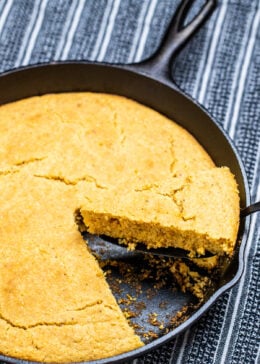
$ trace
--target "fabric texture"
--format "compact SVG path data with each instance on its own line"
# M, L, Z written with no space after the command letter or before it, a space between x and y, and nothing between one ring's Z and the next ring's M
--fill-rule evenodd
M152 55L158 48L169 23L180 1L175 0L0 0L0 72L23 66L61 60L91 60L113 63L126 63L137 62ZM249 182L252 201L260 201L260 27L260 0L219 0L218 5L209 19L173 61L172 76L177 85L204 106L231 137L243 161ZM259 305L260 283L259 279L260 263L260 213L252 214L252 223L245 253L246 262L244 274L238 284L219 298L211 308L196 324L167 344L131 362L133 364L147 364L214 363L221 364L232 363L251 364L260 362L260 309ZM187 21L198 11L204 1L196 0L188 16Z

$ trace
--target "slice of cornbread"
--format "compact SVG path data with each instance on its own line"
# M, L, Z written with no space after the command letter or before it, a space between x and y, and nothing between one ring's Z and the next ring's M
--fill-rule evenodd
M116 238L124 239L129 242L141 242L152 248L173 246L203 255L206 251L221 255L231 255L236 241L239 219L239 200L236 182L228 168L212 168L184 178L175 178L167 181L158 186L145 186L137 188L132 188L130 183L118 186L112 189L99 191L95 194L89 195L80 211L87 229L90 233L107 235Z

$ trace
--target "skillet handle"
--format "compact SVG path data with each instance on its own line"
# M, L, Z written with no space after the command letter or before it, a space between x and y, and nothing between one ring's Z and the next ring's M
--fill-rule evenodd
M184 22L191 7L195 0L183 0L181 3L166 32L160 47L152 57L144 61L134 65L134 68L138 68L139 72L145 73L154 76L161 81L169 81L171 78L170 71L170 67L172 59L204 22L209 16L215 7L216 5L216 0L207 0L201 10L189 24L183 27Z
M258 202L257 202L253 204L252 204L245 208L241 210L241 214L240 212L241 217L245 217L255 212L260 212L260 201Z

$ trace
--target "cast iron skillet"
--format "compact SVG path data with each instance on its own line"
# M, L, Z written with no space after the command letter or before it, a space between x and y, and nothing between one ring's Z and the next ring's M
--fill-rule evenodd
M149 59L141 63L133 65L113 65L84 62L62 62L32 66L4 73L0 77L0 104L2 104L31 96L52 93L79 91L86 91L101 92L124 95L159 111L180 124L190 132L201 143L211 156L217 165L224 165L229 167L236 177L239 187L241 203L241 209L250 205L250 199L247 178L240 158L230 139L212 118L205 109L179 89L171 80L170 67L172 58L203 23L214 8L216 1L208 0L195 18L188 25L183 26L188 11L193 1L183 0L168 30L159 50ZM241 277L244 267L244 253L250 226L250 216L241 220L237 243L237 248L233 258L214 288L208 295L203 303L188 315L185 320L170 331L149 342L142 348L111 358L90 362L100 364L125 362L158 347L173 338L197 320L224 292L232 287ZM175 313L184 306L193 302L190 296L177 292L173 293L164 288L163 290L158 289L155 296L146 302L147 306L140 315L139 319L157 309L165 298L170 299L170 306L162 308L159 313L165 318L169 313ZM12 363L25 363L25 361L1 355L0 361ZM130 292L129 287L123 286L124 293ZM150 330L149 323L145 329ZM96 241L97 246L100 241Z

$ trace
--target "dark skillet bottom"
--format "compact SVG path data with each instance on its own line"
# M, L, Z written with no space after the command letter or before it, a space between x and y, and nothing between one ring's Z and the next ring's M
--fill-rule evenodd
M121 308L129 318L137 333L146 344L157 338L161 337L177 326L193 313L197 309L199 305L198 299L189 293L182 293L174 281L172 273L167 268L167 263L171 264L168 258L155 258L151 256L148 260L144 255L133 252L129 252L122 248L112 246L104 240L96 236L86 234L85 237L94 254L97 256L103 269L106 273L106 277L109 285Z

